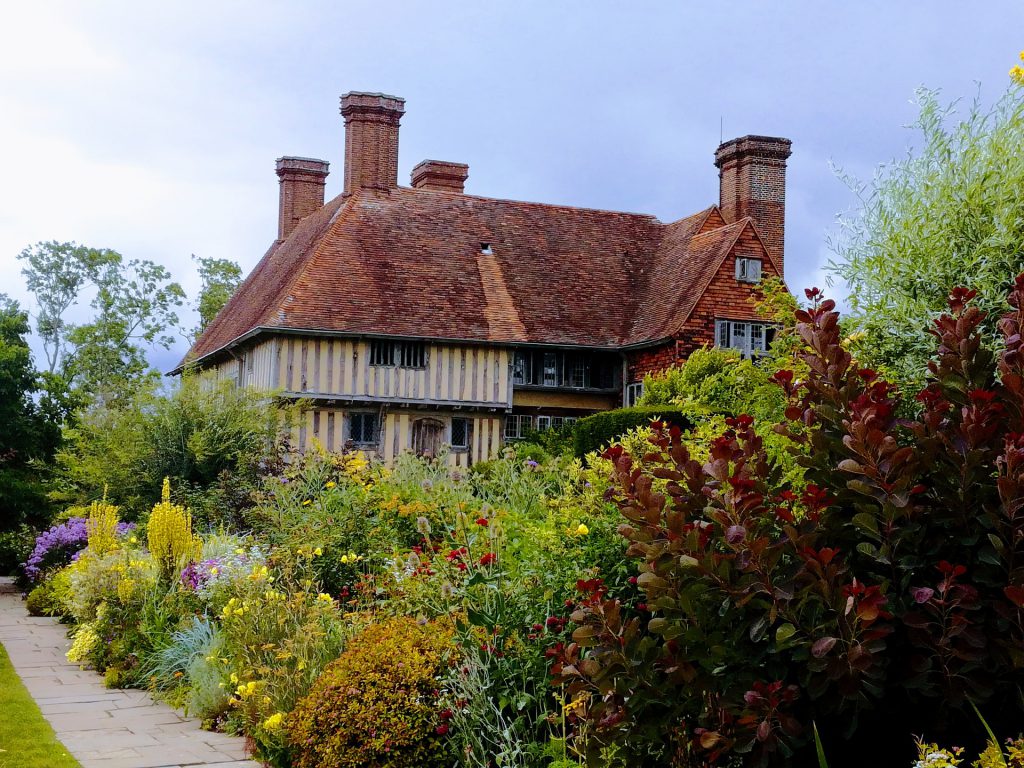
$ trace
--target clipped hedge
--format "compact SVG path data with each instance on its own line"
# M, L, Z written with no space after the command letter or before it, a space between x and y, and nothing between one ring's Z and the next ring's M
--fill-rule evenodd
M573 424L572 435L573 452L579 457L608 445L611 441L635 427L648 425L651 421L658 420L686 429L692 426L692 421L682 408L677 406L660 405L624 408L599 413L580 419Z

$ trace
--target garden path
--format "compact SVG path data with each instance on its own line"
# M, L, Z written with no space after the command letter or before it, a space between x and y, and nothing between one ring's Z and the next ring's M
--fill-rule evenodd
M29 616L10 579L0 579L0 640L6 649L13 666L61 741L84 768L259 768L259 763L247 759L242 738L201 730L199 721L182 716L167 705L156 702L144 691L106 689L97 673L83 670L64 659L70 645L65 628L54 619Z

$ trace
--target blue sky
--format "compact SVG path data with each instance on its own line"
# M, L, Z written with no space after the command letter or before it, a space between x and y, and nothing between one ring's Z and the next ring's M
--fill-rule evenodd
M249 270L276 234L277 186L273 160L289 153L331 160L328 197L341 191L343 132L337 97L349 90L383 91L407 98L400 143L400 182L406 184L412 166L425 157L469 163L468 192L489 196L642 212L670 221L717 202L717 175L712 156L719 139L759 132L793 139L788 181L786 276L793 290L821 282L836 214L856 204L831 167L868 179L878 164L903 154L913 145L914 89L921 85L941 89L946 98L997 98L1024 43L1024 2L738 2L734 3L510 2L182 2L151 4L99 1L5 5L0 28L0 144L5 149L0 197L0 290L25 300L17 253L37 240L72 240L163 263L193 296L198 286L190 255L231 258ZM165 369L185 351L185 342L152 358Z

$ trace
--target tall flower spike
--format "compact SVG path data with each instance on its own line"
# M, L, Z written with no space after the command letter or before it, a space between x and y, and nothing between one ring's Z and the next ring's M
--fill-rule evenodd
M164 504L169 503L170 499L170 486L169 477L165 477L163 482L161 499Z

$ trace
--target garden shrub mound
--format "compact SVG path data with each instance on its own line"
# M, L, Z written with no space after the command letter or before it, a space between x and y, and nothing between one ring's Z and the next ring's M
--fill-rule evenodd
M302 699L288 719L289 738L293 747L292 761L295 768L353 768L370 765L380 768L426 768L453 764L438 713L438 678L447 665L447 655L452 649L452 632L432 623L421 624L413 618L403 617L372 625L352 641L340 658L327 667L306 698Z
M610 445L619 437L637 427L647 427L652 421L657 420L686 429L692 425L686 409L678 406L660 405L625 408L598 413L581 419L574 424L572 430L573 450L576 456L581 457Z

